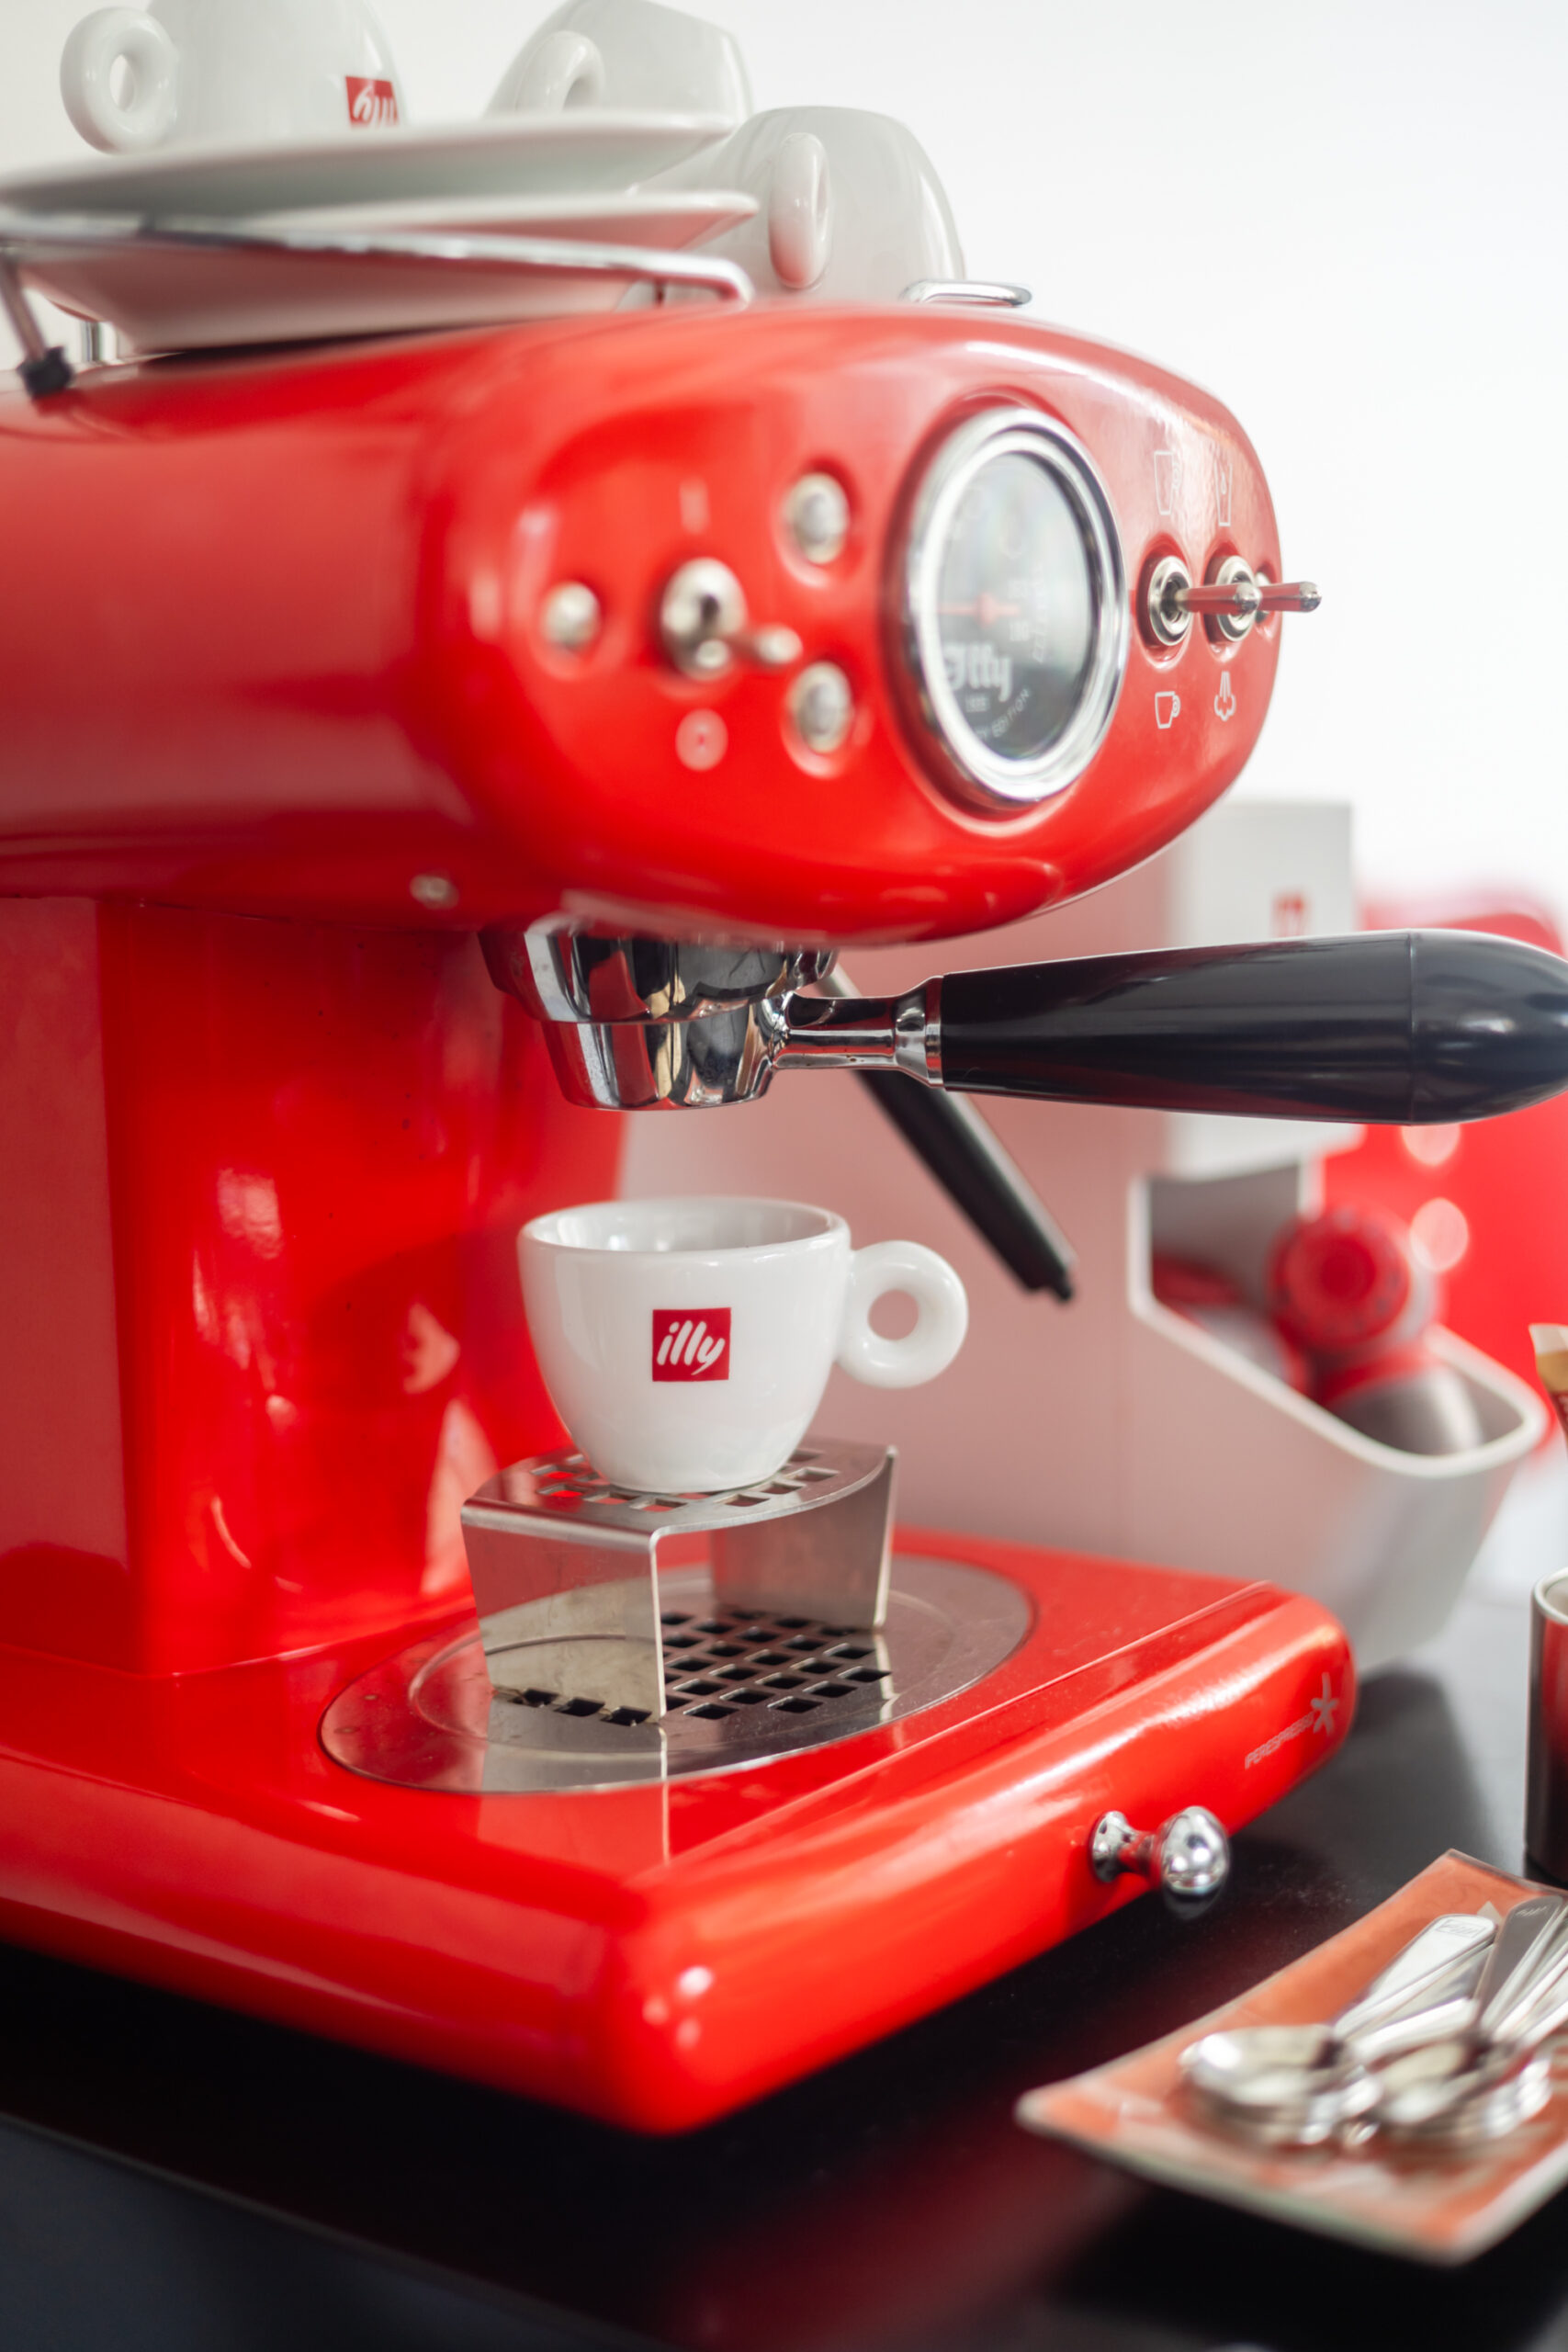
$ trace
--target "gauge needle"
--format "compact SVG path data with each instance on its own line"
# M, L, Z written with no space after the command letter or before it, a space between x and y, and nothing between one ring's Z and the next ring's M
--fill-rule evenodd
M984 628L999 618L1017 616L1021 609L1018 605L1000 603L987 594L982 594L976 603L963 605L942 605L938 607L940 616L976 616Z

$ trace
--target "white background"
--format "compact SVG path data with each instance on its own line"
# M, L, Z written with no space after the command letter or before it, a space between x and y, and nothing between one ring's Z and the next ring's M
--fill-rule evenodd
M744 46L758 106L840 103L895 113L915 129L949 187L973 273L1031 283L1038 315L1145 352L1214 390L1237 414L1259 451L1276 499L1287 566L1324 586L1320 614L1291 622L1272 714L1242 791L1351 798L1363 880L1384 892L1500 887L1568 911L1568 7L1560 0L1340 0L1225 10L1113 0L1097 6L965 0L707 0ZM412 117L432 121L476 113L543 8L500 0L379 0ZM84 154L57 96L57 55L85 0L1 0L0 167Z

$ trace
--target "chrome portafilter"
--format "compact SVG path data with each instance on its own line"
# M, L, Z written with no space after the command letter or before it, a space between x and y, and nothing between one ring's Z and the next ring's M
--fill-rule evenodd
M829 949L726 945L604 934L553 924L523 928L496 927L481 936L491 978L540 1021L561 1090L571 1102L600 1107L712 1107L751 1098L765 1090L784 1033L784 1007L813 985L840 998L852 994ZM1031 1184L972 1102L915 1084L897 1069L866 1068L858 1076L878 1107L1023 1288L1071 1299L1076 1253Z
M887 999L852 995L829 947L660 939L550 922L493 926L481 936L491 977L539 1020L561 1091L573 1104L619 1110L722 1108L759 1098L781 1069L851 1069L1022 1285L1072 1296L1073 1251L1025 1178L965 1097L988 1094L1252 1116L1411 1125L1475 1119L1540 1100L1568 1085L1568 962L1512 940L1453 932L1402 933L1107 956L949 974Z
M887 999L807 992L829 975L828 951L781 946L726 947L608 937L561 929L498 927L483 935L491 974L542 1021L557 1076L572 1102L611 1109L716 1108L757 1098L781 1071L811 1068L901 1074L931 1090L1232 1114L1408 1125L1475 1119L1542 1099L1568 1085L1568 961L1495 935L1447 932L1391 933L1105 956L947 974Z

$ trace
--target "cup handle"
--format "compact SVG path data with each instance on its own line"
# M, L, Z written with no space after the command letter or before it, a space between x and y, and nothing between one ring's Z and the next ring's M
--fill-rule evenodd
M166 140L174 126L176 109L178 51L166 28L152 16L121 6L97 10L76 24L68 38L61 60L60 85L67 113L74 128L91 145L107 152L134 152L156 147ZM124 101L116 98L110 81L116 65L123 61L129 73L129 91Z
M597 106L602 102L605 77L604 61L596 44L582 33L562 28L525 45L500 83L487 110L488 114L557 113L571 108Z
M965 1336L969 1316L965 1291L960 1278L947 1261L928 1248L909 1241L891 1241L868 1247L852 1254L843 1325L837 1354L838 1363L861 1383L880 1387L909 1387L933 1379L952 1363ZM897 1291L914 1297L919 1310L914 1329L900 1339L879 1336L870 1325L870 1311L880 1296Z

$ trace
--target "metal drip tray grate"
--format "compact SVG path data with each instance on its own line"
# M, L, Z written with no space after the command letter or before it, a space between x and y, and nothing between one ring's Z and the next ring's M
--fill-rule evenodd
M843 1472L838 1460L825 1460L822 1448L798 1448L775 1476L752 1486L708 1495L672 1494L620 1488L600 1476L581 1453L566 1453L525 1465L535 1502L559 1510L592 1507L594 1516L612 1523L616 1510L646 1514L680 1513L683 1521L711 1524L725 1514L755 1510L775 1500L799 1500L813 1486L842 1483Z
M846 1700L861 1705L891 1684L891 1670L877 1635L863 1629L817 1623L799 1615L720 1614L699 1617L690 1611L661 1611L667 1722L679 1713L717 1722L741 1708L765 1706L798 1716ZM496 1695L530 1707L547 1708L579 1720L600 1717L607 1723L630 1725L651 1720L649 1711L604 1705L592 1699L533 1687L500 1692Z
M505 1668L505 1689L492 1689L477 1625L458 1636L420 1643L364 1677L336 1699L322 1720L321 1741L335 1760L371 1777L434 1790L499 1792L609 1787L725 1770L868 1732L932 1706L969 1687L1015 1650L1030 1624L1030 1605L1015 1585L989 1572L941 1560L896 1559L886 1622L875 1634L797 1616L717 1606L705 1570L670 1570L659 1577L667 1712L662 1718L575 1693L556 1668L581 1656L581 1642L527 1641L491 1661Z

